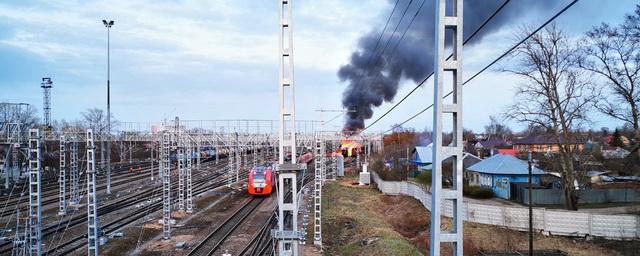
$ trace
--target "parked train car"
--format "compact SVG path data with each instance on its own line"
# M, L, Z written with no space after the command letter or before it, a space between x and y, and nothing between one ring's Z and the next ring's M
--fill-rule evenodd
M298 157L297 162L300 163L308 164L309 163L312 161L313 161L314 157L312 153L310 152L304 154L303 155Z
M206 159L212 157L214 157L216 153L216 150L213 148L209 148L211 149L203 149L199 152L197 152L193 151L191 155L191 159L197 159L199 153L201 158L202 159ZM178 159L178 155L175 153L174 153L170 155L170 160L173 161L177 161Z
M248 193L252 195L259 196L263 196L270 195L273 190L273 185L275 181L275 175L271 167L262 166L258 166L251 170L248 179Z

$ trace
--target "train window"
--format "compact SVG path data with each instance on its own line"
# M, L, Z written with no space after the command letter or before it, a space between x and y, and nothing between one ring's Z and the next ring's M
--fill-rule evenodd
M257 170L256 169L255 174L253 178L255 180L265 180L265 171L263 170Z

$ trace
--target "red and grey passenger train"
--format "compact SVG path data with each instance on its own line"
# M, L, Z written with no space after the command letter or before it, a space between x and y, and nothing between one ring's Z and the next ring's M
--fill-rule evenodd
M248 193L252 195L259 196L267 196L273 193L276 176L275 172L272 167L268 166L259 166L252 169L249 174L248 181ZM297 158L297 162L306 164L310 163L313 159L313 153L307 153Z

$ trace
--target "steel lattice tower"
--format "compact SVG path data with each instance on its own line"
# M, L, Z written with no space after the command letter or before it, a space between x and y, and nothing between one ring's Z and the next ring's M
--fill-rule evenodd
M443 243L454 243L454 255L463 256L463 235L462 204L463 174L462 155L463 151L462 136L463 132L462 119L462 82L463 24L463 0L448 1L444 0L437 0L435 5L436 11L435 30L436 50L434 56L434 87L433 130L432 136L433 150L433 169L432 176L433 184L431 212L430 255L434 256L439 255ZM454 183L452 189L442 189L442 161L449 158L453 158ZM444 199L452 201L453 211L453 225L451 230L441 230L441 207ZM453 137L452 144L443 147L443 122L445 114L451 114ZM451 80L453 90L452 103L444 103L443 96L443 85L446 75L453 75ZM446 60L445 52L445 39L446 35L451 35L452 47L452 59ZM447 10L451 10L451 15L447 15ZM448 2L451 6L446 6Z
M302 235L298 230L297 178L299 171L306 167L296 163L297 159L296 148L297 144L296 135L295 100L293 49L292 24L292 0L279 0L279 138L278 165L276 170L278 174L278 228L274 235L278 242L278 255L298 255L298 241ZM291 221L285 223L285 216L289 216ZM289 192L290 199L284 200Z
M71 140L70 163L70 179L71 184L70 193L71 193L70 198L70 204L76 205L79 204L80 199L79 198L79 187L78 189L79 184L78 161L78 143L75 138Z
M187 143L186 160L186 168L185 172L186 180L186 212L188 213L192 213L193 211L192 184L192 161L193 149L192 144L189 140ZM199 156L199 151L198 154Z
M171 191L170 176L171 174L170 157L171 134L167 131L163 131L162 136L161 164L163 184L163 239L167 240L171 238L171 229L170 225L171 217Z
M94 139L94 135L92 129L87 129L86 135L87 165L86 177L87 179L87 234L88 255L99 255L99 237L98 230L99 232L97 207L96 186L95 148Z
M52 82L50 78L46 77L42 78L41 88L43 88L43 106L44 124L46 127L50 127L51 123L51 118L50 114L51 106L50 95L50 91L52 87Z
M322 174L321 176L322 168L322 141L318 136L316 140L315 147L315 164L314 195L314 244L320 246L322 249L322 238L321 219L321 215L322 179Z
M29 129L29 197L28 228L28 250L30 255L42 255L42 245L41 226L42 222L41 201L41 174L42 170L41 145L41 140L40 131L36 129Z
M66 215L66 139L64 135L60 135L59 154L59 208L58 215Z

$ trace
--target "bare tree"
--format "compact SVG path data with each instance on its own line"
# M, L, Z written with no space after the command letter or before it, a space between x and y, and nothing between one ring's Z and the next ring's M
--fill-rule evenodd
M504 70L524 78L516 93L515 102L506 113L507 118L530 124L535 124L546 128L549 132L549 136L559 144L559 152L557 156L557 171L561 173L565 197L565 208L572 210L577 210L578 192L574 183L578 177L573 162L573 158L577 150L571 143L575 138L573 131L577 130L583 122L589 121L586 114L595 99L594 87L586 80L582 70L578 66L576 60L578 49L560 29L553 24L533 36L518 47L512 54L517 62L512 69ZM522 32L521 36L529 35L532 29L526 27Z
M485 136L489 139L507 139L512 137L513 133L511 129L507 126L499 121L496 117L492 116L490 116L490 123L484 127Z
M98 134L102 134L107 125L106 122L106 115L102 109L94 108L89 108L86 112L82 112L81 114L86 122L86 126L94 131L94 133Z
M636 23L640 21L640 4L636 9L635 15L627 15L624 23L617 26L613 26L604 23L587 32L583 41L584 57L580 59L580 66L585 69L603 78L603 87L607 88L611 93L610 97L603 97L601 104L596 105L597 109L606 115L629 124L633 126L636 138L640 137L640 69L640 37L638 33L640 26Z

